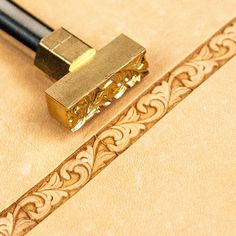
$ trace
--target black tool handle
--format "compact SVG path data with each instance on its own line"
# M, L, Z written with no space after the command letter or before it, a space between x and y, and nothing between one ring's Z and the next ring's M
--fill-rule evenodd
M30 48L34 51L37 51L38 46L41 39L54 30L35 17L12 1L6 0L0 0L0 29L6 32L25 45Z

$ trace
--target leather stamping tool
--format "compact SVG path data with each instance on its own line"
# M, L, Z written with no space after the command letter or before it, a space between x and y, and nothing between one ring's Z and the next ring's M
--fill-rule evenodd
M65 127L75 131L84 125L88 120L108 106L116 99L120 98L127 90L132 87L144 77L148 74L148 64L145 58L146 49L139 44L123 34L119 36L103 48L97 51L87 44L63 28L53 30L39 20L11 1L0 0L0 25L2 29L36 52L34 64L56 82L46 90L46 97L49 113Z

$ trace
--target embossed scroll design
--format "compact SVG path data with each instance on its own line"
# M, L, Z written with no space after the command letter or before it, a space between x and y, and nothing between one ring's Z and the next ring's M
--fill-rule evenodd
M86 96L81 99L72 109L68 111L68 116L69 124L72 130L75 131L82 127L88 120L92 118L95 114L100 112L104 108L110 105L114 99L119 99L125 93L127 89L134 86L138 82L140 82L143 77L148 74L148 64L143 53L129 63L120 71L115 74L109 79L103 83L98 87L92 91Z
M24 235L44 219L57 208L76 193L97 174L145 132L149 129L171 109L212 74L234 56L236 55L236 18L226 26L194 52L175 68L159 80L156 83L147 93L143 95L125 111L102 131L100 132L83 145L73 154L69 157L56 169L8 208L0 214L0 236L17 236Z

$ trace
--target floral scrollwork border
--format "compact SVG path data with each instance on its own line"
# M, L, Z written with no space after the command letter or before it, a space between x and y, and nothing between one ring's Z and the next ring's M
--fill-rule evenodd
M9 207L0 213L0 236L19 236L24 235L43 220L57 208L75 194L87 183L121 153L124 151L145 132L149 129L168 112L188 95L212 74L230 60L236 53L236 19L235 18L197 49L182 62L159 80L144 94L134 103L118 116L114 121L93 137L62 163L51 173Z

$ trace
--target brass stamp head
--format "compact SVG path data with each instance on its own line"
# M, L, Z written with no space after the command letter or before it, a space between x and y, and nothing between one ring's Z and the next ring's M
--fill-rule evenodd
M146 50L133 40L122 34L96 53L96 51L73 35L63 29L59 29L46 38L42 40L36 57L35 64L50 76L57 80L50 88L46 90L46 96L48 108L51 115L65 127L75 131L81 127L96 114L100 112L106 107L110 105L114 100L120 98L128 89L132 87L144 77L148 74L148 64L145 58Z

